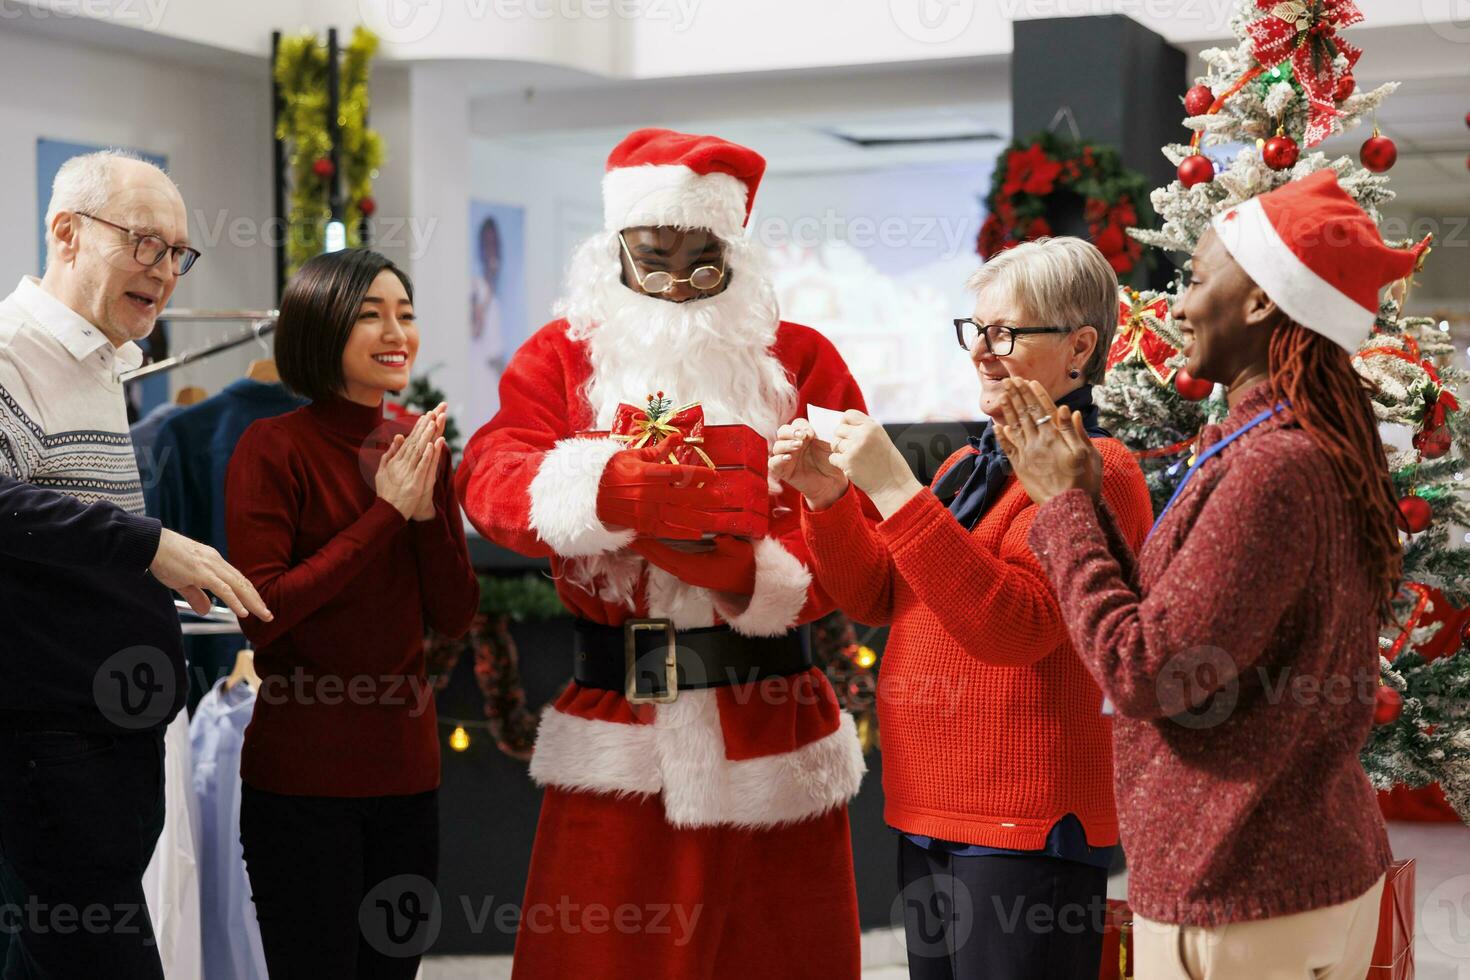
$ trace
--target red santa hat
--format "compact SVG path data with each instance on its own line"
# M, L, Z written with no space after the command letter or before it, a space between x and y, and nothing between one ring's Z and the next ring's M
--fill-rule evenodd
M765 160L753 150L718 138L651 128L638 130L628 135L609 155L603 185L605 225L608 232L643 226L666 226L709 229L722 238L738 238L748 220L755 192L765 169Z
M1412 275L1429 239L1410 249L1391 249L1383 241L1374 220L1340 187L1334 170L1322 170L1247 201L1214 217L1212 227L1234 259L1282 310L1296 322L1331 339L1352 354L1370 334L1379 311L1379 293L1384 286Z

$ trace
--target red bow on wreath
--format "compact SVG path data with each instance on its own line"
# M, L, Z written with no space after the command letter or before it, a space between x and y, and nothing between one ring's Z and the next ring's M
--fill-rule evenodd
M1169 384L1175 372L1165 364L1179 352L1157 332L1157 325L1167 321L1171 315L1167 299L1162 297L1150 303L1129 302L1120 298L1118 326L1114 341L1109 351L1107 365L1108 370L1131 357L1137 356L1162 385Z
M703 441L704 415L702 406L697 401L676 408L663 392L648 396L647 407L642 409L627 403L619 403L612 423L610 437L635 449L658 444L674 434L682 436L683 445L670 456L668 462L692 465L696 459L713 469L716 465L699 446Z
M1335 107L1334 93L1344 74L1349 74L1361 55L1361 49L1339 37L1337 31L1362 21L1363 15L1351 0L1256 0L1257 7L1268 15L1248 24L1247 30L1255 59L1263 66L1274 67L1290 59L1296 77L1308 99L1310 115L1304 138L1307 148L1319 144L1331 134L1333 119L1341 114ZM1347 60L1347 70L1340 70L1335 59L1340 52Z

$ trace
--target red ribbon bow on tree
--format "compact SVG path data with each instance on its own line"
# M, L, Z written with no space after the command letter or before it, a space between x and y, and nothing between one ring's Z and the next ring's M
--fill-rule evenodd
M1135 298L1132 303L1120 297L1117 331L1108 355L1107 366L1108 370L1136 355L1162 384L1168 385L1175 371L1165 363L1179 352L1157 332L1156 325L1168 321L1171 315L1167 299L1161 297L1149 303L1141 303Z
M1361 49L1339 37L1337 31L1364 20L1352 0L1256 0L1257 7L1268 14L1250 23L1247 28L1255 59L1268 69L1290 60L1296 77L1307 97L1311 110L1304 138L1307 148L1318 145L1331 134L1333 119L1340 114L1335 105L1334 93L1344 74L1349 74L1361 55ZM1335 61L1339 52L1347 58L1347 70L1340 69Z
M695 459L714 469L716 465L701 448L705 421L702 407L697 401L677 408L661 391L648 397L647 407L642 409L627 403L620 403L616 409L611 428L610 438L626 444L634 450L657 444L674 435L682 436L683 445L669 456L668 462L692 465Z
M1419 346L1412 336L1403 336L1406 350L1388 346L1377 346L1360 351L1355 357L1363 359L1375 356L1389 356L1419 366L1434 384L1435 389L1428 397L1425 414L1420 425L1423 430L1432 431L1445 424L1447 412L1460 410L1460 405L1455 395L1444 388L1436 367L1428 358L1422 358Z

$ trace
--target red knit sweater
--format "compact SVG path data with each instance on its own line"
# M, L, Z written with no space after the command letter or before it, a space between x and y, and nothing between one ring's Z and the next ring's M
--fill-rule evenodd
M1135 560L1107 515L1079 490L1059 495L1038 510L1029 540L1053 581L1077 650L1120 712L1116 721L1117 797L1129 870L1129 900L1135 912L1155 921L1205 926L1295 914L1352 900L1367 891L1391 862L1384 823L1358 756L1370 729L1378 674L1377 607L1352 502L1311 437L1291 426L1289 409L1253 429L1201 467ZM1237 404L1222 425L1206 426L1201 443L1208 448L1273 403L1264 383Z
M242 779L254 788L282 794L352 797L413 794L437 788L441 773L433 690L426 679L423 645L425 625L449 636L463 635L477 609L478 590L447 462L438 477L436 518L427 522L409 521L375 492L374 477L387 440L411 427L412 419L386 423L379 410L335 398L250 425L232 455L227 478L227 531L231 560L255 586L276 618L269 624L252 617L241 624L254 646L262 685L242 749Z
M892 626L881 664L877 700L887 823L902 831L977 845L1030 850L1043 847L1052 824L1068 813L1078 815L1090 846L1109 846L1118 840L1112 785L1110 718L1102 713L1100 692L1071 648L1052 589L1026 542L1036 507L1013 476L1004 491L972 531L966 531L931 492L921 492L888 519L875 525L862 514L859 494L851 490L827 510L802 514L818 581L844 611L863 624ZM1104 458L1104 494L1134 542L1141 541L1152 518L1147 488L1136 463L1118 441L1106 439L1097 441ZM950 459L935 478L968 451L968 447Z

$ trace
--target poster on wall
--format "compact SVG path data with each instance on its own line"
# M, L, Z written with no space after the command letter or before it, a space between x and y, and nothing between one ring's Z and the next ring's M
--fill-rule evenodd
M37 142L36 160L37 190L38 256L36 269L44 272L46 261L46 243L47 227L45 217L49 208L54 179L61 166L74 157L107 149L119 148L40 138ZM159 374L128 386L130 416L138 417L169 399L169 382L166 374ZM138 344L143 348L146 362L162 359L167 356L167 330L161 321L151 336ZM164 156L130 148L121 149L166 170L168 160Z
M525 262L524 208L473 200L469 210L471 278L469 342L468 410L467 427L471 432L489 420L499 408L498 389L500 377L516 348L528 338L531 327L527 317Z

